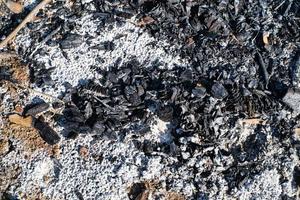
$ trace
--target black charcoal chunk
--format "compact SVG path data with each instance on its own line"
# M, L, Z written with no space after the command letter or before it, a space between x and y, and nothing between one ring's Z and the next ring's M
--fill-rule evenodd
M228 93L225 87L220 83L216 83L212 86L211 90L212 96L218 99L222 99L228 96Z
M97 45L92 47L94 49L102 50L113 51L115 48L115 44L111 41L104 41L106 42L101 42L101 43Z
M300 68L300 50L298 50L295 54L289 66L289 73L292 85L294 85L298 81L299 83L300 76L299 78Z
M60 137L59 136L47 123L43 122L38 119L36 119L34 125L34 126L38 131L40 135L43 139L46 142L51 145L53 145L59 142L60 141Z
M68 34L60 43L61 48L64 49L69 49L78 47L82 45L83 41L82 36L77 34Z
M69 121L74 122L83 123L85 121L85 117L84 116L80 111L78 108L74 107L68 107L70 108L66 108L63 112L64 117Z
M45 111L49 108L49 104L45 102L40 102L42 103L32 104L25 106L24 110L22 114L23 116L27 116L29 115L34 116L40 113Z
M172 106L166 105L168 106L165 106L161 107L158 111L158 115L161 120L168 122L172 120L173 118L173 114L174 110L173 110Z
M127 99L131 104L135 106L141 104L141 102L142 102L138 92L138 88L132 86L129 86L125 87L125 88L124 92Z
M206 92L206 88L202 87L197 87L193 89L192 92L193 96L197 98L201 98L205 96Z
M143 182L139 183L135 183L131 186L129 190L128 197L130 200L134 200L141 199L141 198L143 194L147 189L145 183L141 183Z
M57 101L53 102L52 105L53 109L56 109L61 108L65 105L61 102Z
M76 129L72 130L73 129L68 129L67 131L63 131L63 133L62 133L65 138L70 139L76 139L79 134L76 130L75 132Z
M182 81L192 82L193 80L193 73L191 69L186 69L186 70L182 72L181 77Z
M74 192L78 199L79 200L84 200L84 198L81 192L80 192L77 188Z

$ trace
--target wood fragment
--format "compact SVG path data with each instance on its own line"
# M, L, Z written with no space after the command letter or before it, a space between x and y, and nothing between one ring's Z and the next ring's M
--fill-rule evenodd
M0 44L0 48L4 48L17 34L28 22L32 21L33 18L39 11L41 9L51 2L53 0L44 0L36 6L26 17L14 30L14 31L9 34Z
M17 114L12 114L11 116L10 114L8 118L10 122L15 124L20 125L24 127L32 127L33 125L33 121L34 121L32 117L31 116L25 117L23 117Z
M267 70L266 65L261 54L258 51L256 54L256 61L260 68L261 74L261 76L264 82L265 82L265 86L267 87L269 82L269 74Z
M35 119L34 126L35 129L38 130L39 134L43 140L47 143L51 145L53 145L59 142L60 140L60 138L56 131L52 128L46 123L38 119Z
M56 97L52 96L51 95L40 92L25 86L15 83L14 85L19 88L24 90L28 90L30 93L41 97L48 101L50 101L54 100L63 104L64 106L65 102L61 100Z
M23 116L35 116L40 113L47 111L50 106L48 103L42 102L44 103L34 104L34 105L32 104L25 107L23 111Z
M268 33L270 32L264 32L263 35L263 42L265 45L269 45L269 40L268 39L270 34Z
M18 14L22 12L23 10L23 5L20 4L16 2L9 0L5 1L4 0L5 5L9 8L10 11L16 14Z

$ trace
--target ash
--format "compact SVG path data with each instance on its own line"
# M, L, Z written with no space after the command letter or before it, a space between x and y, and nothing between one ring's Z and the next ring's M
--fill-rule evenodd
M54 108L58 100L62 102L61 112L47 111L44 118L62 138L56 145L60 151L54 155L49 153L49 149L39 149L29 155L17 139L11 138L13 149L1 157L0 180L5 180L5 170L18 165L22 170L15 183L9 182L3 194L12 199L38 198L53 199L264 199L299 199L298 192L300 172L299 163L299 135L293 130L298 127L297 99L299 91L291 89L299 84L297 48L299 37L295 34L295 42L290 37L279 47L280 39L288 37L282 31L282 17L277 21L269 11L281 12L284 7L294 13L298 4L293 8L287 5L276 7L273 2L249 3L254 6L248 12L256 17L246 20L244 6L236 0L233 7L226 1L215 3L179 3L175 1L163 3L141 2L136 4L90 1L63 4L58 0L41 15L40 20L27 26L16 38L16 50L30 69L33 89L51 96L52 100L43 99ZM265 23L263 27L273 34L273 46L255 44L255 40L261 33L257 31L258 22ZM235 17L237 30L230 29L231 24L226 22L230 16L231 11L242 18ZM297 18L286 14L289 29L293 34ZM1 91L1 99L4 104L8 104L9 95ZM33 102L38 98L30 93L23 103ZM181 27L187 18L192 26ZM263 16L258 15L264 7ZM255 24L247 24L249 20ZM266 60L270 67L266 68Z

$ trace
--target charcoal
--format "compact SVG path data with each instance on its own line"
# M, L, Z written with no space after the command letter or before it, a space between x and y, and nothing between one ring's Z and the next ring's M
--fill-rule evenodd
M269 81L269 74L268 74L266 66L260 53L259 52L256 54L256 58L258 63L260 67L261 72L262 76L261 74L263 81L264 81L266 86L268 85Z
M193 81L193 77L192 70L188 69L186 69L181 75L182 82L183 81L192 82Z
M62 134L65 138L69 139L73 139L77 138L77 137L79 134L77 131L73 130L69 127L68 126L68 131L64 131Z
M146 187L145 183L141 183L143 182L139 183L135 183L131 186L129 191L128 196L130 200L134 200L141 199L143 195L143 192L145 192L147 188Z
M34 116L40 113L45 111L49 108L49 104L44 102L40 102L42 103L32 104L30 104L25 107L22 114L24 116L30 116L28 115Z
M202 87L197 87L193 89L192 92L193 96L195 96L197 98L201 98L205 96L206 92L206 88Z
M70 108L66 108L63 112L64 117L69 121L74 122L83 123L85 121L85 117L84 116L80 111L78 108L74 107L68 107Z
M53 85L54 83L54 82L50 76L46 76L42 77L42 80L45 85Z
M291 61L289 68L289 73L292 86L293 84L294 86L294 83L298 81L300 77L299 78L300 68L300 50L298 50Z
M124 92L127 99L131 104L135 106L140 104L141 103L141 99L138 93L138 91L136 87L131 86L127 86L126 88L125 86L125 90Z
M97 121L94 125L93 128L93 132L96 134L100 134L100 135L106 131L106 129L105 125L101 122Z
M79 200L84 200L82 193L78 190L76 189L74 192L75 194L78 199Z
M119 78L116 73L112 72L109 72L106 77L107 78L107 82L108 81L111 83L118 83L119 80L117 79Z
M38 119L36 119L34 125L34 129L35 127L38 131L40 135L43 139L46 142L51 145L53 145L59 142L60 141L60 137L59 136L47 123L43 122Z
M218 99L222 99L226 97L228 94L228 93L224 86L220 83L216 83L212 86L211 91L211 92L213 96L214 97Z
M171 121L173 118L173 113L174 111L172 107L168 105L166 106L162 106L164 107L160 108L158 115L161 120L166 121Z
M111 41L105 41L107 42L103 42L96 46L90 47L93 49L103 50L112 51L115 49L115 44Z
M116 141L118 138L117 134L113 131L105 131L107 132L103 132L101 135L101 138L105 140L111 140Z
M60 47L63 49L69 49L78 47L82 45L83 41L82 36L81 36L77 34L68 34L60 43Z
M62 108L64 106L62 102L61 102L56 101L52 103L52 107L55 109Z

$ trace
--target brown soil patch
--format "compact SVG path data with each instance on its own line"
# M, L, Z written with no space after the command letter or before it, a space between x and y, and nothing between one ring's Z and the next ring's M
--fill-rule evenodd
M0 59L1 63L0 67L5 67L7 71L11 73L12 75L11 79L15 81L16 81L23 86L28 86L30 81L29 74L28 66L25 65L21 63L21 61L16 57L9 57L8 55L8 57L4 59Z
M168 192L166 196L166 199L169 200L185 200L184 196L176 192Z
M1 138L0 141L0 156L5 155L9 152L10 148L10 141L5 137L6 138Z
M27 127L23 127L19 125L13 124L7 124L7 125L3 130L3 134L7 136L18 140L22 142L23 144L24 151L31 153L38 149L49 147L39 135L38 131L33 128Z

